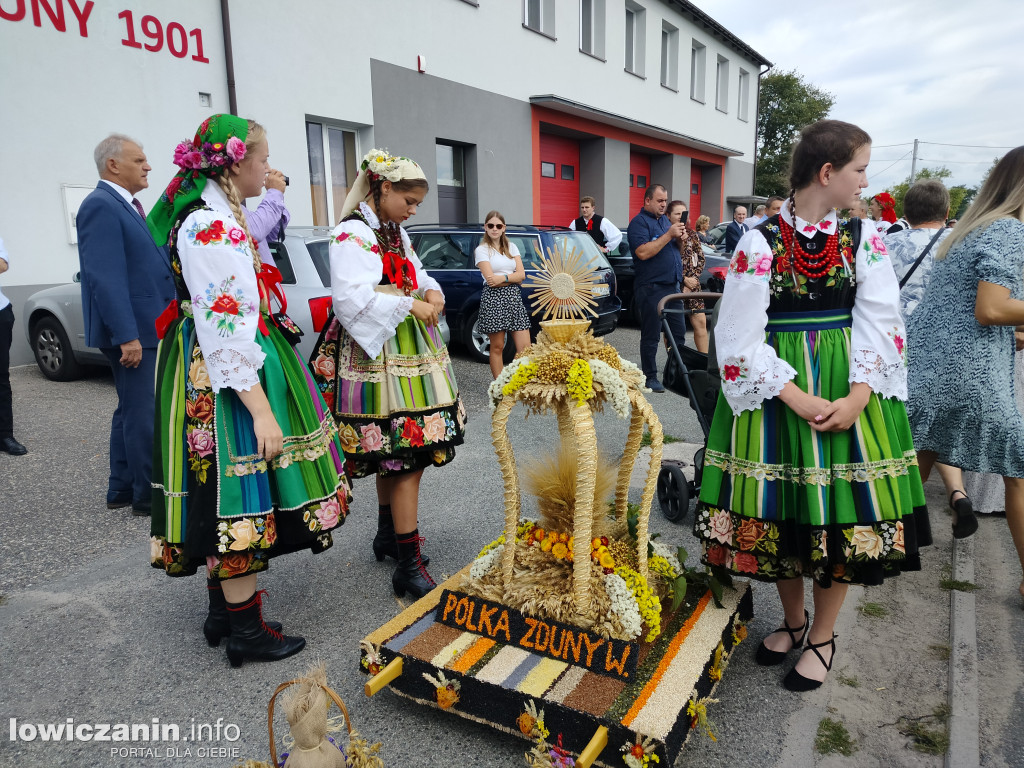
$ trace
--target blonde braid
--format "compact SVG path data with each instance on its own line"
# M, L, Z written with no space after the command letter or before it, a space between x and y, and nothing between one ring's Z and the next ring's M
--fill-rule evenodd
M238 223L245 232L253 255L253 262L256 273L260 272L262 265L254 240L249 230L245 213L237 189L229 175L225 172L214 177L226 196L233 215Z

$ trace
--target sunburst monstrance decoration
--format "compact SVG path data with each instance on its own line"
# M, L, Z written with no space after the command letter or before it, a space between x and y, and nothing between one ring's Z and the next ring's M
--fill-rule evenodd
M586 319L588 315L596 316L596 303L593 298L593 288L596 282L594 271L589 261L585 261L583 252L574 248L564 252L556 247L547 249L547 256L542 255L539 274L530 278L531 282L524 283L524 287L535 289L532 299L534 316L542 311L545 320L563 320Z

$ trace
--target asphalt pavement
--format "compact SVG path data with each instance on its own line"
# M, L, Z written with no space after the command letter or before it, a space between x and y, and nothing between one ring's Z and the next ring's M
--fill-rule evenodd
M308 640L305 652L278 663L250 663L232 670L221 650L207 647L200 631L207 607L202 577L171 579L148 565L148 519L104 508L109 422L116 400L109 372L97 371L74 383L48 382L34 367L12 368L17 436L31 451L23 458L0 454L0 745L0 766L232 766L246 758L267 759L266 704L276 685L301 673L313 660L325 659L331 684L348 705L357 729L384 744L385 764L410 768L451 765L521 767L528 743L483 726L412 703L386 692L367 700L358 668L360 639L403 609L390 588L391 566L374 561L370 547L375 525L375 495L370 480L357 481L352 514L335 536L335 547L320 556L301 553L274 560L259 586L268 590L266 614ZM757 584L751 638L734 656L712 710L720 740L691 739L677 765L770 766L838 764L814 751L812 732L840 692L836 679L804 698L781 694L777 676L764 675L751 659L757 640L776 626L780 608L773 588ZM490 442L487 367L456 355L456 372L470 416L466 441L451 466L425 472L421 495L421 527L437 581L459 570L502 530L501 475ZM1024 765L1020 651L1014 643L1024 629L1024 611L1005 595L1017 567L1006 551L1005 521L986 520L976 546L1000 547L1000 569L977 568L980 680L1018 713L986 713L987 690L980 693L982 765ZM172 743L27 740L19 729L26 724L63 724L70 718L77 724L177 724L183 736L197 726L204 739ZM703 439L692 411L681 397L670 393L648 396L667 433L691 445ZM557 434L553 418L511 418L510 431L519 459L548 450ZM698 549L688 524L675 525L663 519L655 503L650 526L668 544ZM939 765L941 761L907 763L908 742L900 736L865 765ZM609 412L596 418L602 445L622 445L628 425ZM627 358L638 362L639 331L622 327L607 338ZM922 682L930 696L945 696L947 665ZM857 599L848 599L840 620L840 631L856 623ZM841 651L872 659L880 643ZM928 562L936 572L950 560L948 547ZM930 487L930 500L941 508L941 492ZM991 644L983 625L999 634Z

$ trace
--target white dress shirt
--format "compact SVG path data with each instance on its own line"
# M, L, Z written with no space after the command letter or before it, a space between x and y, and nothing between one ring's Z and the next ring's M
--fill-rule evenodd
M605 238L605 247L610 251L615 250L622 240L624 234L606 217L602 217L600 226L600 230ZM575 230L575 219L570 223L569 228Z

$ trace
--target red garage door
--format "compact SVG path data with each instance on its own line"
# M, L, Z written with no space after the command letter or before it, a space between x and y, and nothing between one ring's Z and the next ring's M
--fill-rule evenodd
M578 141L564 137L541 133L540 138L541 178L540 185L541 219L537 224L567 226L579 215L579 176L580 150Z
M645 189L651 184L650 175L651 163L649 155L638 153L630 153L630 191L629 195L630 211L630 217L635 216L643 206Z

